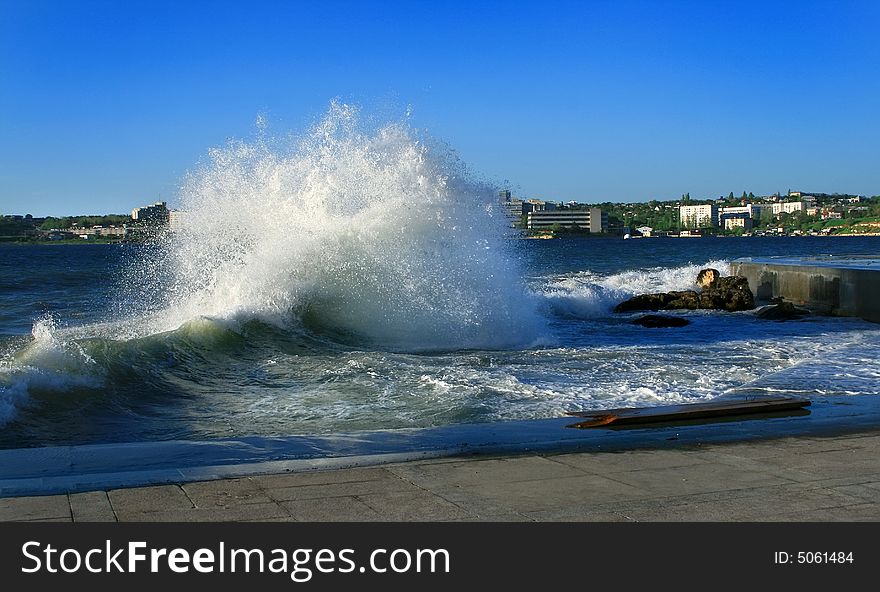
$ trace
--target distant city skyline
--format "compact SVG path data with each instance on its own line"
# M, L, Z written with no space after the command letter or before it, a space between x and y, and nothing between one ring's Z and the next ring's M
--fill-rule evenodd
M321 116L333 98L362 106L366 116L396 120L411 108L411 125L452 146L476 175L520 196L585 203L670 200L688 191L693 199L751 192L760 195L796 190L874 195L880 192L876 144L880 129L876 104L880 89L880 50L874 41L880 10L878 2L544 2L540 3L296 2L203 3L0 0L0 213L39 216L120 213L160 200L176 206L177 187L212 147L255 136L257 117L266 116L271 134L300 133Z

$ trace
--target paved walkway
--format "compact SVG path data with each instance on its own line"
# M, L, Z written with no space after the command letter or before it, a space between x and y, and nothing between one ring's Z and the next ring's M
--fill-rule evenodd
M654 450L433 459L363 468L285 474L72 494L0 499L0 521L536 521L880 521L880 431L830 437L800 437Z

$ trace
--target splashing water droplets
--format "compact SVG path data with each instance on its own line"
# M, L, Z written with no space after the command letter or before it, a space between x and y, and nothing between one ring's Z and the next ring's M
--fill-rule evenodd
M193 222L188 229L168 242L159 269L173 278L167 309L161 316L160 330L170 330L197 316L225 317L254 315L328 334L349 342L406 350L520 346L532 342L541 330L538 314L522 302L529 301L516 269L504 253L505 222L493 210L494 188L473 181L453 151L423 139L405 123L392 123L375 130L362 130L356 107L334 102L328 114L302 140L290 146L274 142L262 132L255 143L236 141L210 152L208 164L189 175L181 193L181 205Z

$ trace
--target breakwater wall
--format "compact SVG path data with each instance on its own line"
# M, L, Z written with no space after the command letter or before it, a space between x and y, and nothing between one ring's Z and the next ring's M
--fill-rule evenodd
M858 317L875 322L880 322L880 259L864 257L848 258L793 258L739 259L731 263L731 274L745 276L758 304L779 297L796 304L805 306L821 314Z

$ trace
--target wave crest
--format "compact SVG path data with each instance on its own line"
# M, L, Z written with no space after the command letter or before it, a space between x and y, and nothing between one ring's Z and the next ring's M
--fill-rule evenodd
M54 321L51 317L44 317L33 324L32 341L13 355L11 359L0 364L0 427L16 418L19 409L31 403L29 395L47 393L63 392L78 388L98 387L102 382L103 370L77 341L60 339Z
M261 136L254 142L237 141L211 151L209 162L188 177L181 193L181 205L192 224L164 243L151 272L163 286L163 312L152 319L151 332L171 330L196 317L255 316L270 322L304 322L312 328L364 343L400 350L418 350L514 347L534 342L543 324L504 243L508 225L497 206L497 194L493 187L475 180L450 148L424 138L404 122L364 130L354 107L334 103L326 117L299 141L291 143Z

